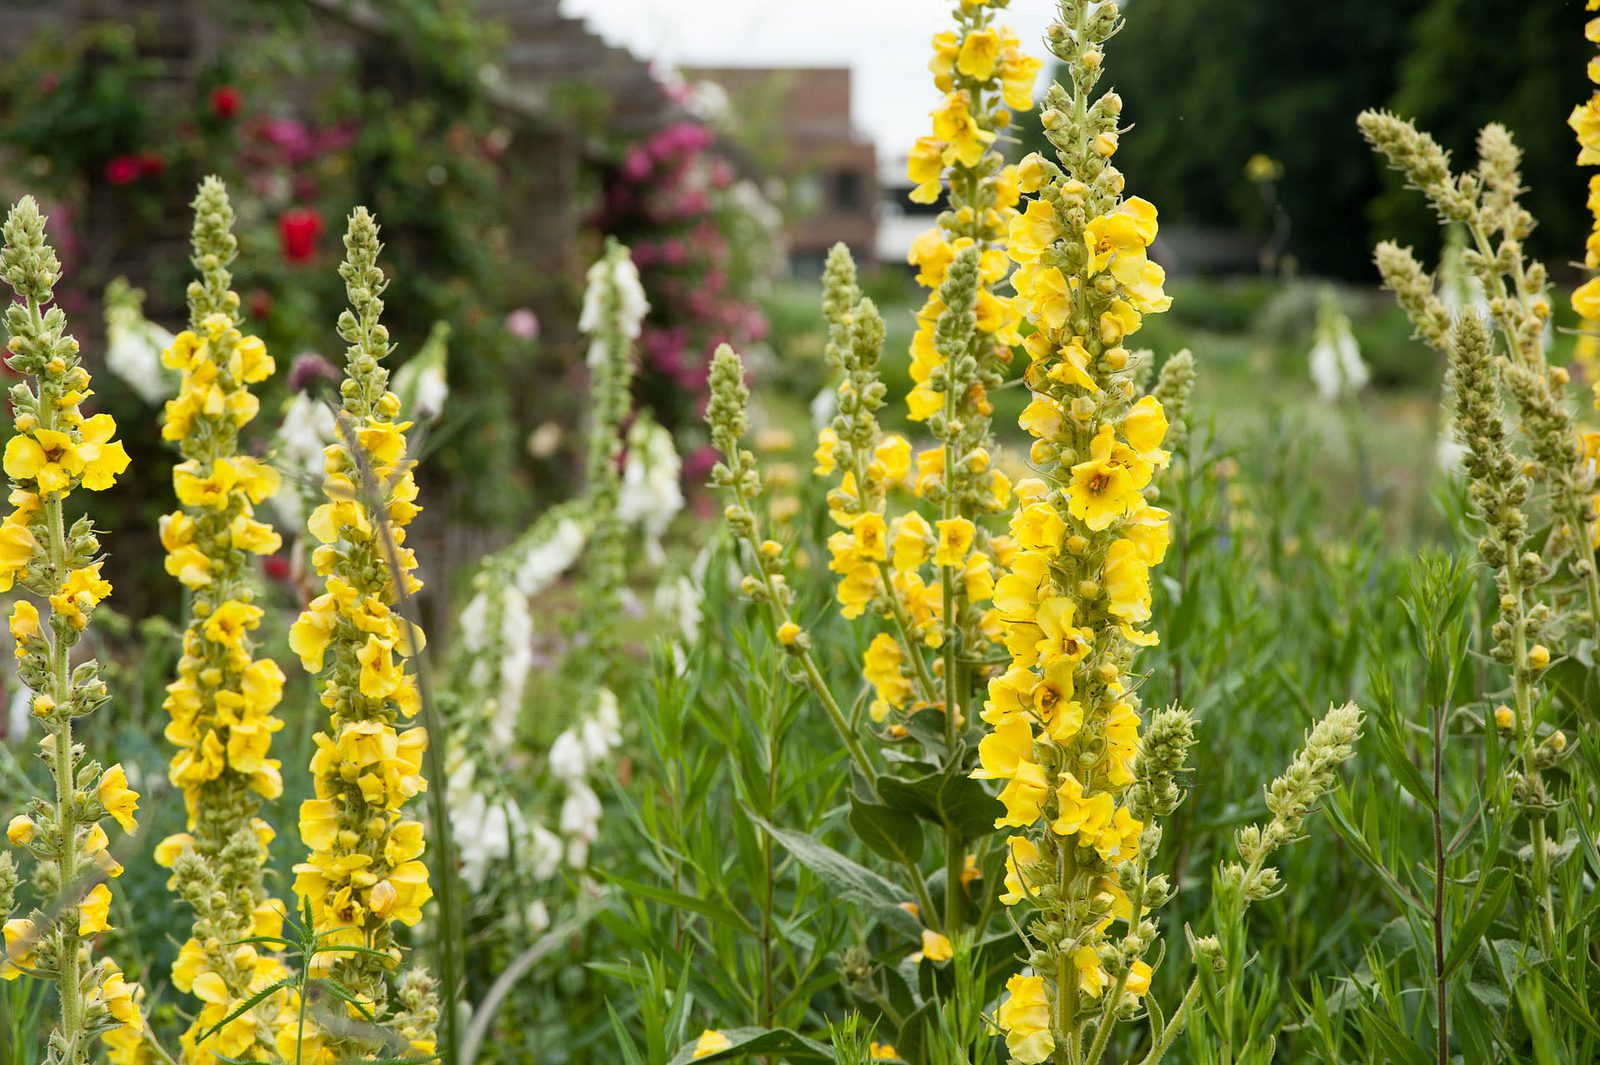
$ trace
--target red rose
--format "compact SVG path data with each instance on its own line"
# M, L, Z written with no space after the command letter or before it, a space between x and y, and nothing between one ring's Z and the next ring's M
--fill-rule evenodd
M225 120L230 120L237 114L242 102L242 96L239 90L233 85L221 85L212 90L210 101L211 110L216 117Z
M286 211L280 216L278 224L283 254L288 261L295 263L306 261L314 255L317 241L324 229L324 222L319 212L309 207L297 207Z
M122 155L111 158L105 165L104 176L110 184L120 186L128 185L138 179L142 169L140 157L133 155Z
M262 288L255 288L250 291L247 299L248 313L251 318L259 321L268 317L272 309L272 298L270 292Z
M145 177L157 177L163 173L166 165L163 157L152 151L141 152L137 157L140 176Z
M269 579L280 581L288 580L292 571L289 558L282 553L269 556L264 559L263 568L266 575Z

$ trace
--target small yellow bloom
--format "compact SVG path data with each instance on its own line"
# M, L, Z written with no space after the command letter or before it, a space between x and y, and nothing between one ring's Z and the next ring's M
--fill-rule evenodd
M732 1048L732 1042L725 1034L718 1030L706 1029L702 1033L697 1041L692 1057L697 1060Z
M1008 998L997 1010L996 1022L1004 1034L1008 1050L1014 1060L1025 1065L1039 1065L1047 1060L1054 1051L1055 1045L1051 1029L1050 1005L1042 977L1016 975L1009 977L1006 987Z
M937 963L950 960L953 956L953 945L946 935L927 929L923 929L921 935L922 948L919 953L913 956L913 960L918 961L925 960Z
M943 567L960 567L964 565L967 556L971 549L975 534L975 526L969 519L959 517L935 522L938 529L938 545L934 558L935 565Z
M969 32L962 42L958 56L956 67L961 74L980 82L987 82L993 77L1000 50L1000 37L991 29L982 29Z
M15 846L24 846L32 840L35 834L37 826L30 816L20 813L9 822L7 830L7 837L10 843Z
M120 763L112 766L103 773L98 789L98 798L105 810L127 833L132 834L137 826L134 815L138 805L139 794L128 788L125 773Z
M78 904L79 921L78 926L78 934L83 937L110 930L108 918L111 896L110 889L103 883L95 885Z

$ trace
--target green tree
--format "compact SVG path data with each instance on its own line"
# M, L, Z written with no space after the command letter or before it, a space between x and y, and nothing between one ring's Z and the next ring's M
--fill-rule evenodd
M1532 253L1554 267L1580 257L1588 221L1585 210L1586 176L1576 165L1577 146L1565 119L1573 106L1589 95L1584 70L1591 51L1583 36L1584 6L1574 0L1527 0L1510 7L1480 0L1431 0L1413 23L1411 45L1399 72L1399 83L1388 106L1430 133L1459 159L1473 159L1476 132L1489 121L1506 125L1525 152L1523 172L1528 191L1523 202L1541 223L1531 242ZM1414 194L1403 189L1398 175L1388 177L1385 190L1370 206L1371 233L1414 245L1431 260L1440 242L1438 224Z
M1358 110L1392 100L1411 39L1410 27L1429 0L1395 0L1381 5L1359 0L1325 0L1319 3L1264 3L1259 0L1132 0L1121 46L1117 85L1135 128L1123 139L1123 169L1140 177L1134 191L1156 202L1165 220L1234 227L1264 238L1272 224L1256 188L1244 177L1245 162L1260 152L1279 160L1285 169L1278 194L1293 223L1288 251L1313 273L1367 275L1370 243L1362 220L1369 202L1382 190L1380 176L1353 124ZM1471 94L1471 81L1458 78L1442 91Z

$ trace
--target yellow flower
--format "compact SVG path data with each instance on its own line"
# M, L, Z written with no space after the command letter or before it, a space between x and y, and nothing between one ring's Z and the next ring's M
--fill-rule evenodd
M21 968L31 968L34 964L34 956L39 940L39 933L36 925L31 919L15 918L6 921L2 929L6 953L5 961L0 964L0 977L10 981L19 976Z
M893 1045L879 1043L874 1041L869 1044L869 1060L888 1060L897 1059L899 1055Z
M1085 228L1085 241L1090 257L1088 272L1093 274L1105 269L1110 261L1119 256L1140 259L1157 234L1157 210L1151 203L1138 197L1132 197L1118 205L1112 212L1093 219Z
M111 898L110 889L103 883L95 885L78 904L78 934L83 937L110 930L108 915Z
M881 469L884 480L891 484L897 484L905 480L910 471L911 445L904 437L898 434L888 434L878 443L873 452L874 466Z
M1024 212L1010 219L1007 252L1014 261L1025 264L1039 262L1043 253L1054 241L1058 235L1054 206L1048 200L1036 199L1030 203Z
M896 571L909 572L917 569L929 558L929 542L932 536L932 530L926 520L917 511L909 511L896 524L892 545L893 555L892 565Z
M1114 802L1109 794L1101 792L1085 797L1081 783L1072 773L1064 773L1061 785L1056 789L1058 815L1051 828L1057 835L1070 836L1081 834L1091 841L1106 826L1110 824L1114 811Z
M1091 458L1072 467L1072 479L1068 493L1069 512L1093 531L1101 531L1117 520L1131 513L1143 503L1142 485L1137 482L1136 471L1114 457L1115 441L1109 426L1103 426L1091 444Z
M37 608L28 600L18 600L13 606L9 621L9 627L12 639L20 645L25 641L39 637L41 632L41 620ZM20 646L18 650L20 655L22 650Z
M801 632L800 626L791 620L780 625L777 631L777 638L780 644L788 649L797 645Z
M1004 1033L1008 1050L1014 1060L1025 1065L1042 1065L1056 1049L1051 1030L1050 1006L1042 977L1017 975L1009 977L1006 987L1008 998L997 1010L996 1022Z
M1129 974L1124 986L1126 992L1135 996L1143 996L1148 992L1152 971L1150 966L1142 960L1135 960L1129 968Z
M1078 948L1073 957L1073 963L1078 972L1080 990L1093 998L1099 998L1109 980L1101 964L1099 956L1093 947L1086 945Z
M27 525L8 518L0 527L0 591L10 590L17 575L24 571L39 553L39 544Z
M1007 841L1006 869L1003 893L998 898L1006 906L1014 905L1023 900L1033 890L1034 884L1023 874L1023 869L1039 862L1040 852L1036 842L1025 836L1009 836Z
M83 464L82 485L93 491L101 491L112 486L117 476L126 470L130 460L122 443L110 439L117 429L112 415L101 413L86 419L80 427L80 440L77 446L79 458Z
M137 986L127 982L121 970L113 966L108 966L102 978L100 989L101 998L111 1016L127 1028L136 1032L144 1030L143 1018L136 1001Z
M1139 625L1150 618L1150 596L1148 565L1141 559L1138 547L1130 540L1122 539L1114 542L1108 550L1103 575L1103 587L1108 600L1107 610L1130 624Z
M829 476L837 469L835 451L839 442L835 430L829 426L823 428L818 435L818 445L814 452L815 466L813 472L818 476Z
M1157 461L1150 456L1166 453L1160 451L1160 446L1164 439L1170 426L1160 403L1154 396L1145 396L1132 406L1123 419L1122 432L1129 445L1148 461Z
M82 471L83 465L70 435L57 430L37 428L30 433L20 432L9 441L4 452L3 467L6 474L15 480L34 480L41 495L50 496L68 490L73 478Z
M924 928L921 934L922 950L913 956L914 961L928 960L937 963L950 960L953 956L953 947L951 941L945 935Z
M961 45L955 68L963 75L980 82L989 81L993 76L1001 45L999 36L991 29L979 29L967 34Z
M996 140L996 134L979 126L970 111L969 101L965 93L950 93L939 108L932 112L935 136L946 143L946 161L955 161L968 168L976 166L988 146Z
M1006 105L1018 111L1029 111L1033 105L1033 90L1042 62L1038 57L1024 53L1016 47L1013 39L1007 41L1002 66L1002 94Z
M692 1055L693 1059L700 1059L726 1050L732 1047L732 1042L725 1034L717 1030L705 1029L698 1039Z
M875 561L883 561L887 559L887 530L882 514L869 512L858 516L851 526L853 549L860 558Z
M136 828L134 814L137 809L139 794L128 788L125 773L120 763L112 766L103 773L97 791L97 797L107 813L128 833L132 834Z
M1502 730L1510 730L1515 724L1515 714L1508 705L1501 704L1495 708L1493 716L1496 727Z
M967 556L971 549L975 534L975 526L969 519L957 517L949 519L940 520L935 523L938 529L938 544L934 559L935 565L943 567L960 567L964 565Z
M886 633L879 633L874 637L863 657L864 678L875 688L876 699L869 710L874 721L881 723L890 710L904 707L911 697L912 685L903 668L904 657L899 643Z
M1035 823L1041 816L1043 803L1048 795L1049 789L1041 767L1031 762L1020 762L1017 767L1016 773L998 797L1007 812L995 821L995 828L1009 827L1025 828Z
M943 154L944 144L937 136L923 136L916 141L910 153L908 165L908 177L916 186L908 197L913 203L933 204L939 197L944 164Z
M30 816L24 814L18 814L8 823L7 834L8 841L14 846L24 846L32 840L35 834L37 826Z

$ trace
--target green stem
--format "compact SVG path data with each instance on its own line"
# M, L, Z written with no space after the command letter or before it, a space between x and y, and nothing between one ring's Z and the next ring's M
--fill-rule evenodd
M76 772L73 756L73 729L69 707L71 688L69 649L61 631L54 631L50 639L51 697L61 721L54 735L54 770L59 851L57 859L60 889L64 897L77 889L77 819L74 799ZM75 907L65 908L59 920L58 989L62 1012L61 1033L67 1048L67 1061L76 1063L86 1057L81 1046L84 1004L81 998L81 940L76 925ZM44 502L49 538L49 576L58 586L65 581L67 562L63 497L58 495ZM38 415L42 428L57 429L58 412L53 396L47 396L42 375L39 388ZM44 328L39 301L29 297L27 305L34 337L43 335Z
M1183 999L1147 1056L1142 1060L1141 1065L1158 1065L1187 1023L1188 1015L1199 997L1201 981L1198 971L1191 981Z
M1516 600L1518 614L1513 626L1512 664L1516 720L1525 786L1531 791L1528 798L1543 802L1540 772L1535 761L1534 729L1531 682L1527 654L1526 614L1516 553L1509 550L1505 569L1507 594ZM1540 810L1529 814L1533 885L1540 910L1541 944L1547 955L1554 949L1555 931L1548 856L1545 849L1544 812Z

